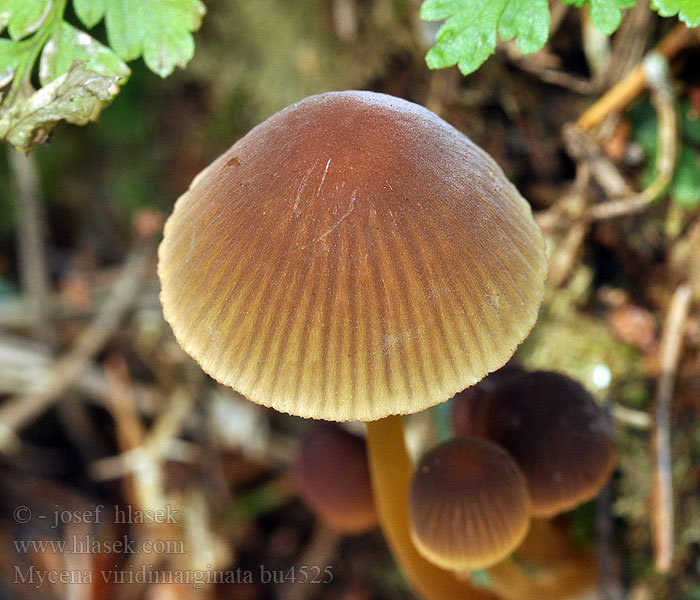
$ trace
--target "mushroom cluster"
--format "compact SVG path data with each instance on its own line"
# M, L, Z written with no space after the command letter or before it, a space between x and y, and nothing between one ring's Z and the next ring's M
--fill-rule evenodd
M390 545L407 578L424 598L493 598L443 566L474 567L474 557L451 562L465 547L455 537L445 541L437 531L410 525L409 507L425 498L420 489L409 490L413 469L405 449L401 415L418 412L446 400L503 366L533 327L543 295L547 267L544 243L529 206L491 158L454 127L424 108L401 99L371 92L333 92L306 99L286 108L252 130L196 177L166 223L158 264L164 313L179 343L215 379L236 389L254 402L302 417L335 421L358 420L367 422L367 448L376 512ZM481 477L494 506L504 511L500 494L513 493L519 515L530 515L530 492L524 492L520 468L492 441L455 442L461 456L483 460L464 474L438 450L432 459L452 464L463 483L470 476ZM467 507L463 520L475 531L485 529L485 519L494 517L492 533L479 550L495 561L512 550L524 536L528 520L514 524ZM504 473L498 484L487 484L486 474L498 465ZM433 485L435 473L430 467L417 473ZM446 498L459 498L459 488L454 482ZM437 554L449 559L432 563Z
M492 573L495 585L504 597L527 598L559 598L587 586L593 573L588 556L578 556L579 567L575 569L567 544L560 539L552 556L543 548L542 537L562 537L542 520L567 511L596 496L607 482L613 470L615 455L611 432L605 415L592 396L578 383L563 374L542 371L528 372L511 366L493 374L476 386L459 394L453 402L453 422L458 428L457 437L430 450L419 462L411 484L410 511L412 534L418 549L427 559L447 569L462 571L495 567ZM544 585L534 583L515 567L498 563L515 549L519 555L551 567L554 559L568 568ZM531 537L524 538L532 522L534 526Z

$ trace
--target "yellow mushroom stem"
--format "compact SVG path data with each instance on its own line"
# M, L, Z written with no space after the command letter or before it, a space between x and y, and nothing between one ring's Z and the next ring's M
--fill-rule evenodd
M423 558L415 548L410 537L408 514L408 501L412 470L412 465L405 447L402 416L391 416L367 423L368 452L373 489L378 517L390 548L404 575L415 591L426 600L495 600L495 596L487 591L477 589L451 572L442 569Z
M547 564L558 561L564 558L579 556L580 552L573 543L565 528L551 519L534 517L531 521L531 525L526 537L514 553L519 560L540 564Z
M547 521L538 522L522 554L527 555L527 545L533 549L538 544L543 544L544 553L539 556L551 563L531 574L525 573L518 564L512 561L504 561L488 569L494 593L474 587L458 574L442 569L428 561L419 554L411 540L408 512L408 497L413 468L405 446L402 416L391 416L367 423L367 438L370 472L378 517L391 551L409 583L426 600L494 600L498 597L508 600L543 600L564 598L591 585L595 579L595 566L591 557L574 552L572 545ZM566 551L555 557L556 550Z
M497 565L489 570L494 591L507 600L546 600L550 598L557 600L582 592L596 584L597 572L592 555L583 552L575 546L564 527L550 518L532 518L530 529L524 541L514 553L516 560L532 564L535 569L525 577L521 568L513 563ZM508 590L517 589L517 594L513 596L508 594Z
M507 560L490 567L488 571L490 577L492 590L505 600L561 600L581 593L595 584L596 578L596 569L593 557L587 554L580 554L579 556L566 558L544 568L540 568L531 573L526 573L516 562Z

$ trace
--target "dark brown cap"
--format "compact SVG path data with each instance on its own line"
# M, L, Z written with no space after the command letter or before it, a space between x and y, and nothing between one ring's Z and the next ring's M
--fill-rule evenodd
M546 517L568 510L596 496L609 478L614 467L615 454L611 431L603 412L583 386L569 377L558 373L541 371L521 374L508 379L496 388L484 405L480 419L485 436L505 448L516 460L526 477L532 499L533 515Z
M374 420L390 414L414 413L447 399L504 364L533 326L543 294L546 265L543 239L526 203L495 162L460 132L423 107L386 95L367 92L336 92L308 98L283 110L252 130L199 175L176 204L158 254L164 313L181 345L216 379L256 402L300 416L332 420Z
M426 454L417 466L410 492L409 507L413 540L418 550L430 561L446 569L459 571L483 568L499 562L513 551L525 537L530 524L530 502L524 476L513 459L506 451L489 441L480 438L462 437L441 444Z
M373 528L377 522L370 480L366 448L364 439L345 430L336 425L328 423L316 426L309 431L302 440L296 467L296 471L299 493L305 501L329 526L343 533L357 533Z
M479 382L457 394L452 400L451 422L454 433L459 436L478 436L482 435L481 413L485 403L497 386L511 376L524 372L524 368L511 360L500 369L491 373Z

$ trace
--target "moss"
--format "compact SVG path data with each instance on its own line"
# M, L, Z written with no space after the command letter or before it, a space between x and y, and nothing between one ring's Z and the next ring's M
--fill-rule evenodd
M546 302L541 310L537 324L528 338L518 350L517 358L525 366L531 369L542 369L558 371L568 375L580 382L593 392L600 392L600 386L596 385L594 375L601 366L608 368L613 386L634 383L639 390L641 371L638 352L633 348L616 340L602 321L572 309L567 311L553 310L551 304Z

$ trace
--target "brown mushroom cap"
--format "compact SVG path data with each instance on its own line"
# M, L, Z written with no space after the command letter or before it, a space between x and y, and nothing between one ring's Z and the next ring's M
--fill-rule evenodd
M164 313L182 347L213 377L256 402L300 416L332 420L373 420L391 414L416 412L447 399L505 363L534 324L543 293L546 264L543 239L526 203L495 162L460 132L424 108L398 98L369 92L337 92L311 97L286 108L252 130L199 175L176 204L158 254Z
M377 524L377 519L371 487L365 440L332 424L324 424L314 428L308 432L302 441L296 466L296 476L300 495L330 527L344 533L357 533L371 529Z
M566 376L558 373L541 371L516 375L501 383L488 398L480 412L480 421L485 437L504 447L514 458L525 474L532 499L532 509L535 516L546 517L568 510L596 496L609 478L614 467L615 453L610 429L603 412L583 386Z
M530 524L530 503L525 479L514 460L502 448L482 438L462 437L443 443L426 454L417 466L410 490L409 509L413 539L417 548L427 559L444 568L457 571L483 568L499 562L514 550L525 537Z
M455 435L460 436L478 436L482 435L481 412L490 394L495 390L498 385L513 375L522 373L525 369L511 360L500 369L491 373L476 384L458 393L452 400L451 424Z

